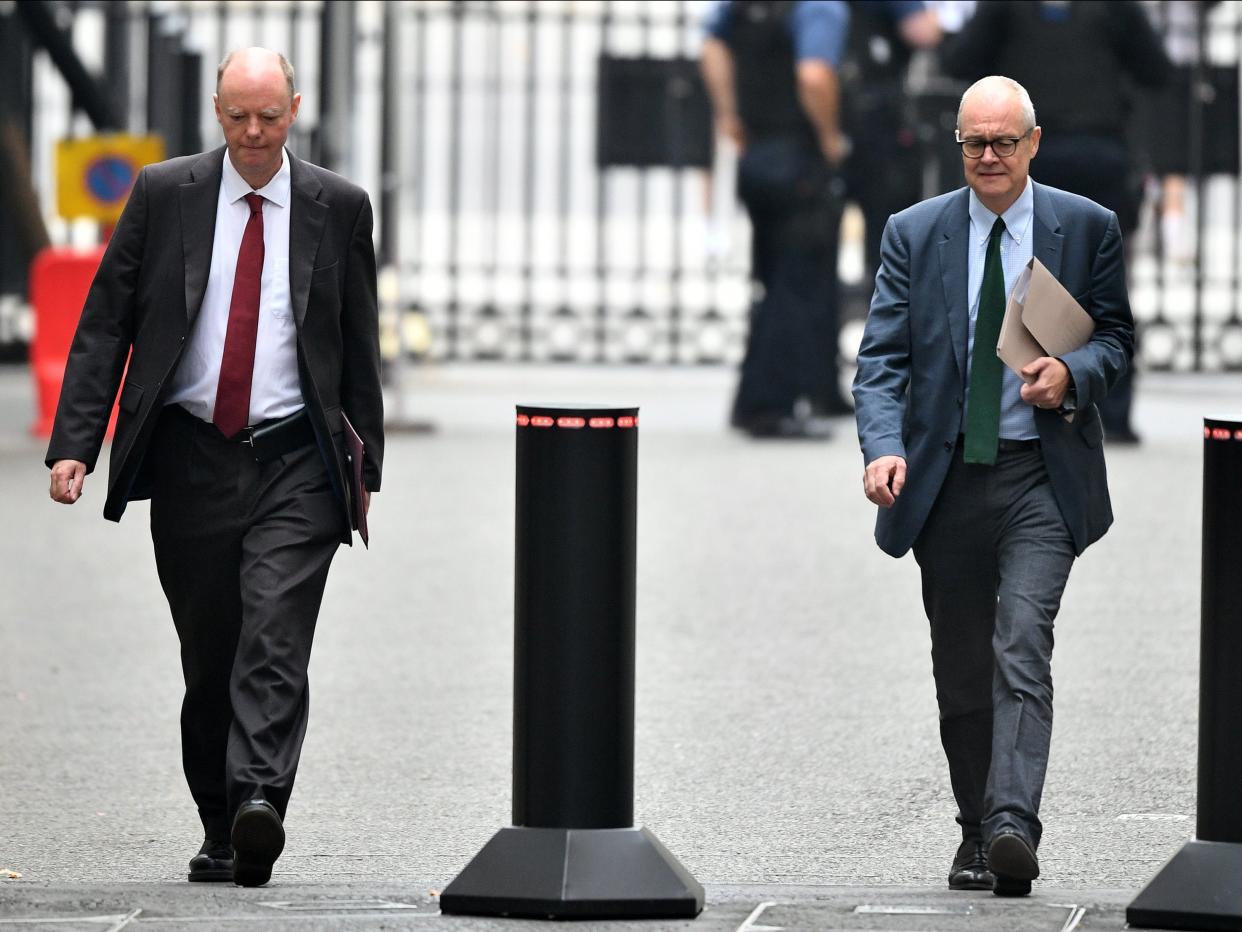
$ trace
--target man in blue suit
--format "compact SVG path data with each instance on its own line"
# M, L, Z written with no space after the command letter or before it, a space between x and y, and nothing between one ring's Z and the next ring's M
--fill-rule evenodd
M993 889L997 895L1026 895L1040 871L1036 854L1042 828L1038 814L1051 737L1053 624L1074 558L1106 531L1112 521L1097 404L1125 370L1132 354L1133 324L1127 296L1117 215L1084 198L1036 183L1027 176L1042 137L1029 96L1014 80L994 75L972 85L962 97L956 128L968 187L920 203L889 218L853 387L868 499L879 506L875 540L894 558L914 548L930 627L941 732L963 835L948 878L952 889ZM1058 358L1041 357L1016 374L1002 367L994 349L1006 298L1022 268L1033 257L1038 258L1094 318L1094 334L1083 347Z

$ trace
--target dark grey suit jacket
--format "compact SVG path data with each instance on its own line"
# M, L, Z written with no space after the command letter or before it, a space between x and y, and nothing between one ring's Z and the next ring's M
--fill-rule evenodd
M202 303L210 267L217 205L225 147L207 153L173 159L146 167L139 176L88 293L70 352L46 460L49 466L61 459L78 459L94 470L114 400L124 372L103 515L119 521L129 501L149 497L151 484L144 456L173 374ZM364 484L371 491L379 490L383 450L383 412L379 370L378 325L372 211L366 192L338 175L289 155L291 184L289 279L302 393L334 485L341 494L342 542L350 543L350 509L342 418L344 411L365 443Z
M908 468L906 486L891 509L879 509L875 535L882 550L899 557L913 545L943 484L960 431L967 383L969 191L964 188L920 203L891 217L883 234L881 265L860 351L853 389L860 440L866 464L886 454L904 457ZM1034 200L1034 254L1095 319L1095 332L1087 345L1062 357L1073 378L1079 410L1071 423L1051 410L1035 409L1034 414L1049 479L1078 554L1103 535L1112 521L1097 403L1127 367L1133 351L1133 323L1127 295L1120 231L1116 215L1091 201L1032 181Z

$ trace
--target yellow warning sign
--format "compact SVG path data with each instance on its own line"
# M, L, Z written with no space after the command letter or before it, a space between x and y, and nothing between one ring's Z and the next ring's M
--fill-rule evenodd
M58 212L64 219L90 218L106 223L116 223L141 168L164 158L163 140L157 135L139 136L121 134L107 134L83 138L62 140L57 144Z

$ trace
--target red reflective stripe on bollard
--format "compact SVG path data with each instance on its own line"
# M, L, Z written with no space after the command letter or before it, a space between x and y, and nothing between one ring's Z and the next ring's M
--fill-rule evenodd
M581 428L585 426L585 419L578 417L561 417L556 420L557 427L576 429Z
M594 428L611 428L615 426L615 422L613 418L609 417L594 417L589 420L589 427Z
M516 422L517 426L525 427L529 425L530 419L528 415L522 414L518 414L516 417Z
M532 416L530 419L531 426L543 428L553 427L554 419L548 416Z
M1212 438L1216 440L1227 440L1231 439L1231 431L1226 428L1212 428Z
M637 418L629 416L618 417L616 421L617 427L622 428L631 428L637 426Z

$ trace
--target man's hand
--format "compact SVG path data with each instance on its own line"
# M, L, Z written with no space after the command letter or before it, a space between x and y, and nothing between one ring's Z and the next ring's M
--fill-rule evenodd
M1068 367L1060 360L1053 357L1040 357L1021 369L1020 374L1026 383L1019 389L1022 401L1037 407L1054 410L1059 409L1072 382Z
M716 133L731 140L738 150L739 154L745 150L747 142L744 126L739 116L735 113L722 113L715 120Z
M56 461L51 470L49 495L54 501L66 504L73 504L81 497L86 473L86 463L74 460L67 459Z
M838 131L833 131L823 136L820 140L821 153L832 168L839 168L849 154L851 142Z
M866 466L864 474L864 488L867 499L879 506L886 508L891 507L905 484L907 466L904 458L892 455L877 458Z

